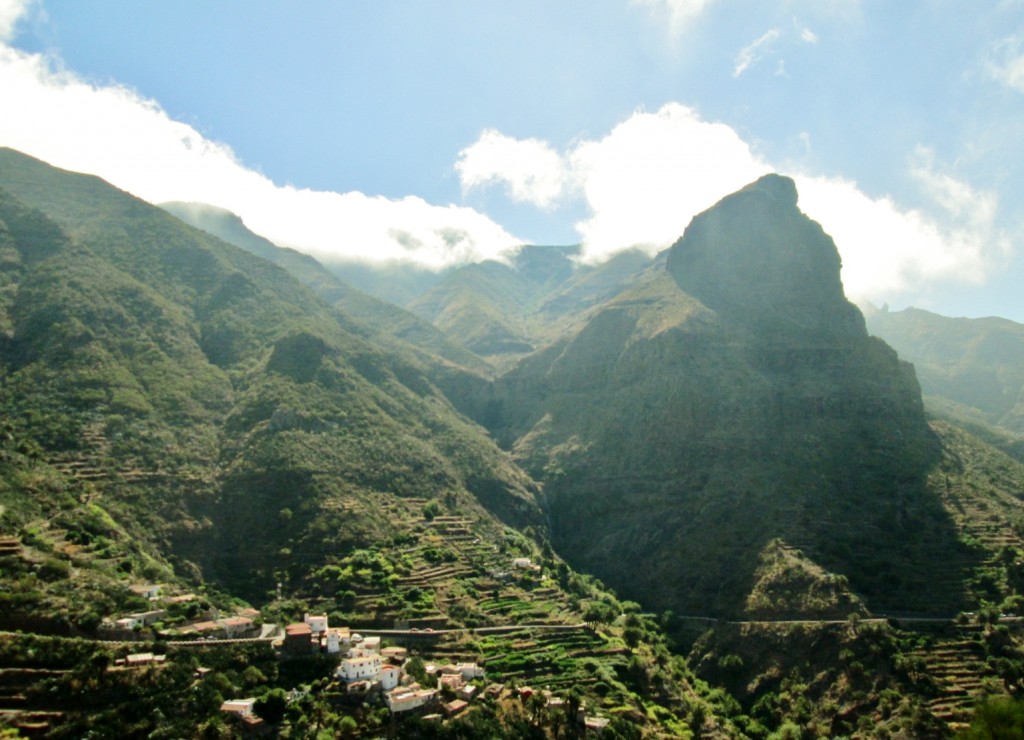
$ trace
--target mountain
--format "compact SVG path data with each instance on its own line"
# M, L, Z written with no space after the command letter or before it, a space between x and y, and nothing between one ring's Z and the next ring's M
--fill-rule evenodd
M491 369L486 362L458 344L451 342L431 324L389 302L372 297L346 283L312 257L292 249L278 246L249 230L238 216L226 210L205 204L172 202L164 203L160 207L185 222L281 267L323 299L369 329L374 342L387 342L389 338L399 339L404 350L425 352L476 373L488 374Z
M476 426L458 414L430 378L434 365L394 344L371 343L365 326L335 309L279 267L197 229L92 177L64 172L8 149L0 152L5 267L0 325L4 328L0 392L10 437L50 465L78 472L81 496L178 570L258 601L281 578L302 576L339 546L374 542L386 519L374 497L431 499L520 525L541 522L533 484ZM23 526L55 503L11 492L10 527Z
M934 411L970 422L988 425L1019 438L1024 435L1024 326L1002 318L950 318L914 308L897 311L870 309L865 310L868 328L874 334L881 337L898 350L901 356L914 363L921 383L926 403Z
M984 695L1024 691L1024 625L1013 616L1024 604L1024 464L953 422L926 417L914 368L865 328L864 316L843 296L836 247L820 227L800 212L794 183L777 175L764 177L695 217L678 242L655 259L630 251L598 266L578 263L576 248L525 246L507 262L468 266L440 274L413 307L437 323L364 295L306 256L268 243L230 214L203 206L168 206L202 230L91 177L64 172L10 150L0 150L0 631L0 725L19 713L25 730L67 738L84 735L189 737L226 732L217 716L222 699L250 695L278 702L281 736L340 735L557 737L573 734L572 704L603 716L615 737L949 736ZM545 688L531 699L476 700L465 715L436 725L386 716L332 680L332 657L278 655L270 646L142 644L167 658L163 669L106 668L133 648L94 640L100 620L152 607L128 588L143 581L191 593L137 637L254 603L266 621L288 622L314 611L361 630L409 626L407 638L425 660L485 662L488 681ZM1014 365L1013 354L979 352L994 368ZM979 421L975 428L1012 453L1004 438ZM285 710L287 690L304 695Z
M658 623L567 566L547 545L537 485L473 423L459 414L433 381L437 361L397 340L371 341L380 334L332 306L285 270L91 177L61 171L12 150L0 150L0 584L1 725L48 736L189 737L229 731L218 715L222 700L248 694L278 700L282 722L286 690L302 689L286 718L295 737L315 726L339 734L393 732L377 708L355 705L334 679L335 656L278 654L268 642L171 648L156 633L255 603L264 619L291 622L315 608L341 624L388 627L413 623L417 650L488 661L488 675L549 685L574 702L615 709L612 725L683 733L689 725L718 737L736 736L727 700L687 674L682 656L671 656ZM519 700L472 712L464 727L487 726L489 736L534 737L548 724L556 731L567 723L564 710L524 715ZM140 630L134 645L95 640L100 621L144 610L162 620ZM184 600L152 603L129 587L155 581ZM113 664L137 647L157 653L152 670ZM501 632L440 635L442 626L498 626ZM611 622L630 612L630 652Z
M820 226L800 213L792 180L768 175L695 217L666 257L666 269L601 305L583 328L526 359L496 382L490 398L478 400L478 417L544 487L555 547L574 563L651 608L691 614L741 615L757 586L759 568L773 541L801 549L817 566L844 578L872 609L953 613L965 603L963 583L936 584L923 565L952 560L969 566L970 558L928 477L942 456L942 442L926 421L913 369L882 341L868 336L861 313L843 297L836 247Z
M520 248L507 263L492 261L469 265L449 272L438 284L408 305L408 309L437 326L453 341L458 341L501 371L510 369L516 362L574 328L587 313L631 284L652 261L640 251L629 250L600 265L592 266L575 263L578 248L527 245Z

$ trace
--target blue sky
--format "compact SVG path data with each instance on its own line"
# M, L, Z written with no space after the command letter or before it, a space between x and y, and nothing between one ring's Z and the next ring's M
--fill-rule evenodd
M844 259L844 281L851 296L897 307L912 304L955 315L1003 315L1023 322L1024 221L1024 2L875 2L851 0L673 0L466 2L228 1L0 0L0 87L17 103L0 118L0 143L65 167L94 173L152 202L174 199L212 202L237 212L255 231L328 260L338 256L408 260L434 265L495 256L519 243L583 243L589 260L638 244L654 252L672 243L695 213L764 172L775 170L796 178L803 208L833 235Z

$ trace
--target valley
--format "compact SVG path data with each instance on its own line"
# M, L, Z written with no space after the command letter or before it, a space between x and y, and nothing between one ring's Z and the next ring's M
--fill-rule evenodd
M0 157L0 718L14 736L79 737L89 728L120 737L489 737L951 737L970 726L977 707L1017 698L1024 682L1024 471L1014 417L1020 335L1013 326L980 327L969 354L955 370L945 368L938 341L914 342L846 300L832 238L801 212L792 179L766 175L696 217L676 244L654 259L630 250L601 265L578 264L574 247L527 246L505 263L468 264L425 283L381 280L373 297L346 282L345 266L329 267L251 234L233 214L189 203L153 207L90 176L66 172L5 149ZM341 656L325 650L289 649L285 629L312 614L409 654L402 670L443 693L422 666L476 662L485 673L458 714L392 712L380 685L358 694L336 672ZM220 710L226 701L256 699L262 724L258 731ZM232 617L252 620L254 642L234 643L217 623ZM965 395L964 384L995 376L1002 384L983 398ZM114 635L110 624L147 611L160 614ZM129 669L116 661L147 652L165 659ZM156 583L164 595L153 603L136 591ZM938 337L942 320L915 331Z

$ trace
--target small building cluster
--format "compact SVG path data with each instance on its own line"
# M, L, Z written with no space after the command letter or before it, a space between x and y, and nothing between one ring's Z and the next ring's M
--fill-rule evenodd
M330 654L336 654L348 651L353 639L360 642L363 638L357 634L352 636L349 629L345 627L330 628L327 615L317 615L305 614L303 622L292 623L286 626L283 647L287 652L299 654L311 651L318 651Z
M356 633L345 627L332 628L326 615L305 614L303 621L286 625L283 651L298 654L316 651L340 655L341 659L335 672L335 678L344 684L347 693L357 695L380 691L390 712L398 714L435 704L443 689L454 691L459 698L441 708L447 714L461 711L475 695L476 688L467 682L484 676L483 668L474 663L461 663L443 666L428 665L425 669L435 685L423 686L404 670L408 650L403 647L381 647L381 637Z
M121 617L104 619L100 626L101 630L122 637L145 628L150 628L173 617L174 611L179 605L195 601L199 598L194 593L172 594L165 593L165 587L159 584L134 584L126 587L132 594L150 602L153 608L129 614ZM179 634L222 639L226 639L253 636L260 613L254 609L245 609L232 616L218 619L215 610L209 610L200 621L167 630L164 634L170 635Z

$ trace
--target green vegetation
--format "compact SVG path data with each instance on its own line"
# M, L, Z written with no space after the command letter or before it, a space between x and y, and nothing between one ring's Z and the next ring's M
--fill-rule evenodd
M971 409L972 428L926 419L914 373L884 343L865 334L859 313L842 296L834 245L796 209L791 182L768 177L707 212L661 261L630 252L600 267L574 266L571 248L525 247L507 265L490 263L448 272L411 306L420 318L354 291L307 257L272 246L223 213L190 214L202 232L91 177L63 173L6 149L0 155L0 702L2 722L54 736L233 737L244 731L218 711L224 699L250 697L269 734L285 737L568 737L582 734L579 717L606 724L604 737L939 737L1012 725L1024 682L1024 636L1015 617L1024 601L1024 471L1012 432L1013 409L952 397L946 408ZM332 676L337 657L275 650L267 643L175 645L181 627L253 605L268 629L316 613L365 632L397 628L411 655L406 671L429 684L428 663L478 661L487 672L470 707L453 719L391 718L380 697L351 696ZM131 644L112 643L110 619L148 611L147 623L120 632ZM182 599L149 602L130 587L154 582ZM990 358L1003 397L1011 396L1013 376ZM152 652L160 659L136 665L118 663L130 652Z

